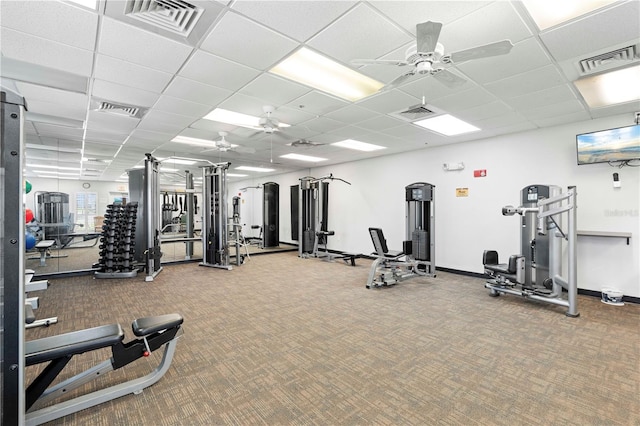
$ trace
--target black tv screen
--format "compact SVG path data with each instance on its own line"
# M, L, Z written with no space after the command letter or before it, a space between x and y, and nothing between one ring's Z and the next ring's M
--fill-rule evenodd
M576 135L577 151L577 160L579 165L597 163L627 161L636 159L640 159L640 125L634 125L623 127Z

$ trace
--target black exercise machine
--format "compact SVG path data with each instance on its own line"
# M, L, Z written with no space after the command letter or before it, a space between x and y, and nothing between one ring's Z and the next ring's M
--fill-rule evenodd
M119 323L107 325L25 342L25 365L30 366L47 362L49 363L27 388L25 401L26 417L26 425L38 425L131 393L137 394L158 381L166 372L171 364L183 319L178 313L137 319L132 324L132 331L138 338L124 344L124 333ZM150 373L145 376L122 383L59 403L32 411L34 404L43 404L54 400L108 372L125 366L149 354L164 346L164 353L159 365ZM55 385L50 386L74 355L108 347L112 348L112 358Z

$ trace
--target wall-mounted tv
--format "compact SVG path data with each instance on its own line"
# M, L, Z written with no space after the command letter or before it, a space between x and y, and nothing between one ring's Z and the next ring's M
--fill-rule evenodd
M598 163L623 162L631 160L640 159L640 125L629 126L576 135L578 165Z

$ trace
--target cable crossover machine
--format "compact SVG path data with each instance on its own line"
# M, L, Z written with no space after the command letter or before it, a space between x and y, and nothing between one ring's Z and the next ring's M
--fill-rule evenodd
M411 184L405 187L406 212L405 216L406 224L406 239L403 243L403 251L392 251L388 249L385 237L381 228L368 228L374 246L376 259L372 263L367 282L366 288L389 286L416 276L435 277L435 204L434 193L435 186L428 183L421 182Z

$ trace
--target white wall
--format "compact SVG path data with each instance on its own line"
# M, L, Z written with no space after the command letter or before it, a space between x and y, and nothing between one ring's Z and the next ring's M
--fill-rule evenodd
M351 182L351 186L335 181L329 185L329 228L337 233L329 239L329 248L349 252L372 253L373 249L367 230L369 226L383 227L390 249L400 249L404 237L404 186L416 182L427 182L435 185L436 225L436 266L482 273L481 255L484 249L498 249L502 259L519 252L519 217L503 217L500 210L506 204L519 205L520 190L530 184L546 184L577 187L578 230L625 232L633 233L629 245L621 238L578 237L578 288L598 291L605 287L615 287L630 296L640 297L640 167L614 168L606 164L577 166L576 161L575 134L632 124L630 115L619 116L496 137L484 140L439 147L379 158L311 169L308 174L317 177L330 173ZM280 241L290 241L289 187L296 184L306 173L291 173L263 179L280 184ZM243 192L243 215L252 214L253 223L261 223L261 190L247 190L256 192L257 202ZM442 162L465 162L464 171L445 172L442 167ZM254 180L230 184L229 194L235 195L242 186L253 186L264 181ZM619 172L622 188L613 189L612 173ZM455 197L458 187L468 188L468 198ZM487 169L487 177L473 178L474 169Z

